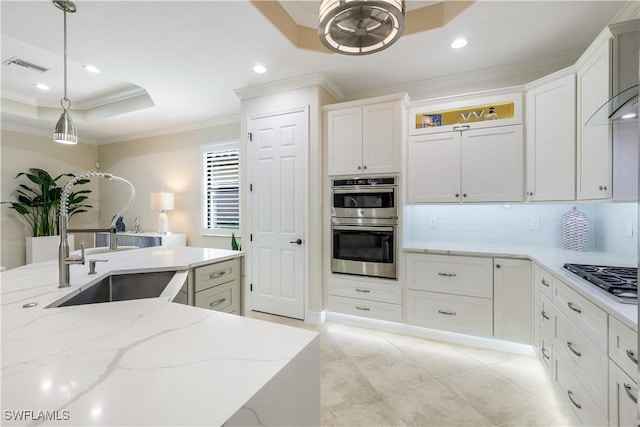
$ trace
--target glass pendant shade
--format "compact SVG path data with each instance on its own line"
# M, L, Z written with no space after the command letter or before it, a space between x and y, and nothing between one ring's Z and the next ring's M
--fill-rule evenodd
M378 52L390 46L399 39L405 29L405 0L322 0L319 12L319 21L318 34L321 41L327 48L335 52L348 55L363 55Z
M78 140L77 130L71 118L66 109L65 108L56 125L54 132L54 141L59 143L68 144L77 144Z

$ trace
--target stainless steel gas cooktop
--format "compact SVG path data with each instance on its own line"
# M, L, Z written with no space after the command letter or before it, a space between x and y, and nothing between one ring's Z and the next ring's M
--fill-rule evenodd
M607 295L621 303L633 304L637 304L637 290L638 272L636 267L623 267L592 265L578 264L572 264L566 263L563 267L569 271L581 277L597 286L605 291Z

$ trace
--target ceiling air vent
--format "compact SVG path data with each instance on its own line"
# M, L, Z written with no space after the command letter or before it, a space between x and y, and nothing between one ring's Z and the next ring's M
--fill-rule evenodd
M49 69L15 57L13 57L2 62L7 65L16 65L36 72L43 73L49 71Z

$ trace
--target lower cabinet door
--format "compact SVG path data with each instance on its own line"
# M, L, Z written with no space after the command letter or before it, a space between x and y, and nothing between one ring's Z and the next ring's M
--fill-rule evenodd
M592 426L604 426L608 425L608 419L593 400L569 367L567 363L563 358L560 352L556 351L554 355L555 359L555 380L563 396L569 402L568 406L570 406L582 424Z
M407 323L418 326L478 336L489 337L493 336L493 305L491 299L438 293L432 292L407 290Z
M637 425L637 416L638 410L637 406L638 390L638 385L611 360L609 362L609 410L610 426L633 426Z
M229 282L195 293L195 306L212 310L219 311L230 312L239 311L240 304L239 291L239 282L235 280L230 282Z
M328 309L333 312L389 321L394 322L402 322L402 306L398 304L385 303L381 302L373 301L330 295L328 297Z

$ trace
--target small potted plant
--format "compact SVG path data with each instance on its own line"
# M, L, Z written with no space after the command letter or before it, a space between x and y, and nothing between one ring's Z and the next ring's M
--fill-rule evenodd
M32 236L27 238L27 263L34 262L40 258L35 255L37 243L33 239L49 236L57 236L59 232L59 209L62 189L67 180L59 184L60 180L64 177L73 178L74 174L70 173L60 174L54 178L44 170L36 168L31 168L26 172L21 172L16 175L15 179L26 177L30 183L21 183L14 191L17 201L2 202L18 213L30 227ZM88 188L70 193L68 202L69 208L69 217L76 214L85 212L93 206L83 203L89 198L85 195L92 192ZM51 247L55 247L57 252L57 239L50 237L41 240L47 241L44 245L48 248L44 251L49 252ZM73 185L82 185L91 181L83 179Z

